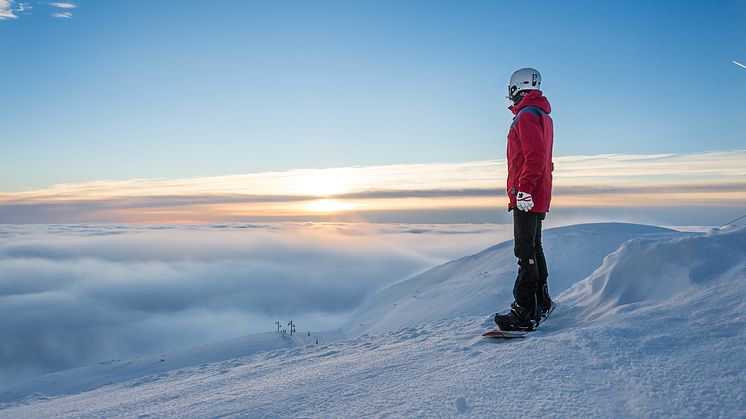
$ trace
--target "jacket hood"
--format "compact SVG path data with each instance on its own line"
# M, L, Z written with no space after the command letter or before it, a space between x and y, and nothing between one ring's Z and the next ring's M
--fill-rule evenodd
M530 90L526 95L517 105L510 106L509 108L513 113L517 115L520 110L526 107L531 106L537 107L541 109L548 114L551 113L551 106L547 98L543 96L542 92L539 90Z

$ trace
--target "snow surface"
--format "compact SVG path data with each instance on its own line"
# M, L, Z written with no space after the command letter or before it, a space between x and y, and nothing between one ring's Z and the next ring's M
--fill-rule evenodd
M438 267L391 287L366 304L351 324L346 337L330 333L316 346L314 336L257 335L155 358L120 361L55 373L0 391L0 417L224 417L359 417L374 416L483 417L551 416L578 417L745 417L746 345L746 228L704 233L681 233L653 227L622 224L596 224L546 230L544 241L549 256L550 285L559 305L551 319L525 340L483 340L479 335L493 325L490 314L508 304L516 267L510 242Z
M366 302L353 319L347 329L351 333L365 333L398 329L412 325L467 314L479 316L507 308L513 299L512 292L517 270L517 260L513 252L513 241L507 241L476 254L444 264L422 274L394 285ZM672 230L651 226L617 223L579 225L549 229L543 233L543 243L550 273L549 286L551 295L557 295L593 272L608 254L625 242L640 235L661 234L679 234Z

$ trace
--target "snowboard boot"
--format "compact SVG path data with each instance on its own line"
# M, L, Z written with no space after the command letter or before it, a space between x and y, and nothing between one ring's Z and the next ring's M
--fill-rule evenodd
M540 319L540 315L535 315L526 309L513 302L511 305L511 311L507 314L503 315L498 312L495 316L495 322L500 330L505 331L532 331L538 326Z
M541 320L542 322L547 319L552 312L555 308L557 304L550 300L548 305L543 307L540 307L541 313Z
M548 285L545 283L541 288L537 294L537 304L540 311L542 321L548 317L554 309L556 305L552 300L549 294L548 289Z

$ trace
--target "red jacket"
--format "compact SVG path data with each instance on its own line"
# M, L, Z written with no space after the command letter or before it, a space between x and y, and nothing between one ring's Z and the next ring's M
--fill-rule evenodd
M516 206L516 196L519 191L531 194L534 202L534 206L531 212L543 213L549 211L552 187L552 172L554 168L552 160L553 132L553 122L549 115L551 108L550 104L540 91L532 90L518 104L509 108L515 115L508 134L507 151L508 172L507 183L507 190L510 201L508 209L512 211Z

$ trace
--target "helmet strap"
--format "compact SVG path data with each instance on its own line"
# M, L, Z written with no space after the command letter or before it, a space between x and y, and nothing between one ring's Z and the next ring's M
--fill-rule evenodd
M526 90L522 90L517 92L510 98L513 102L514 106L518 105L527 94L529 92Z

